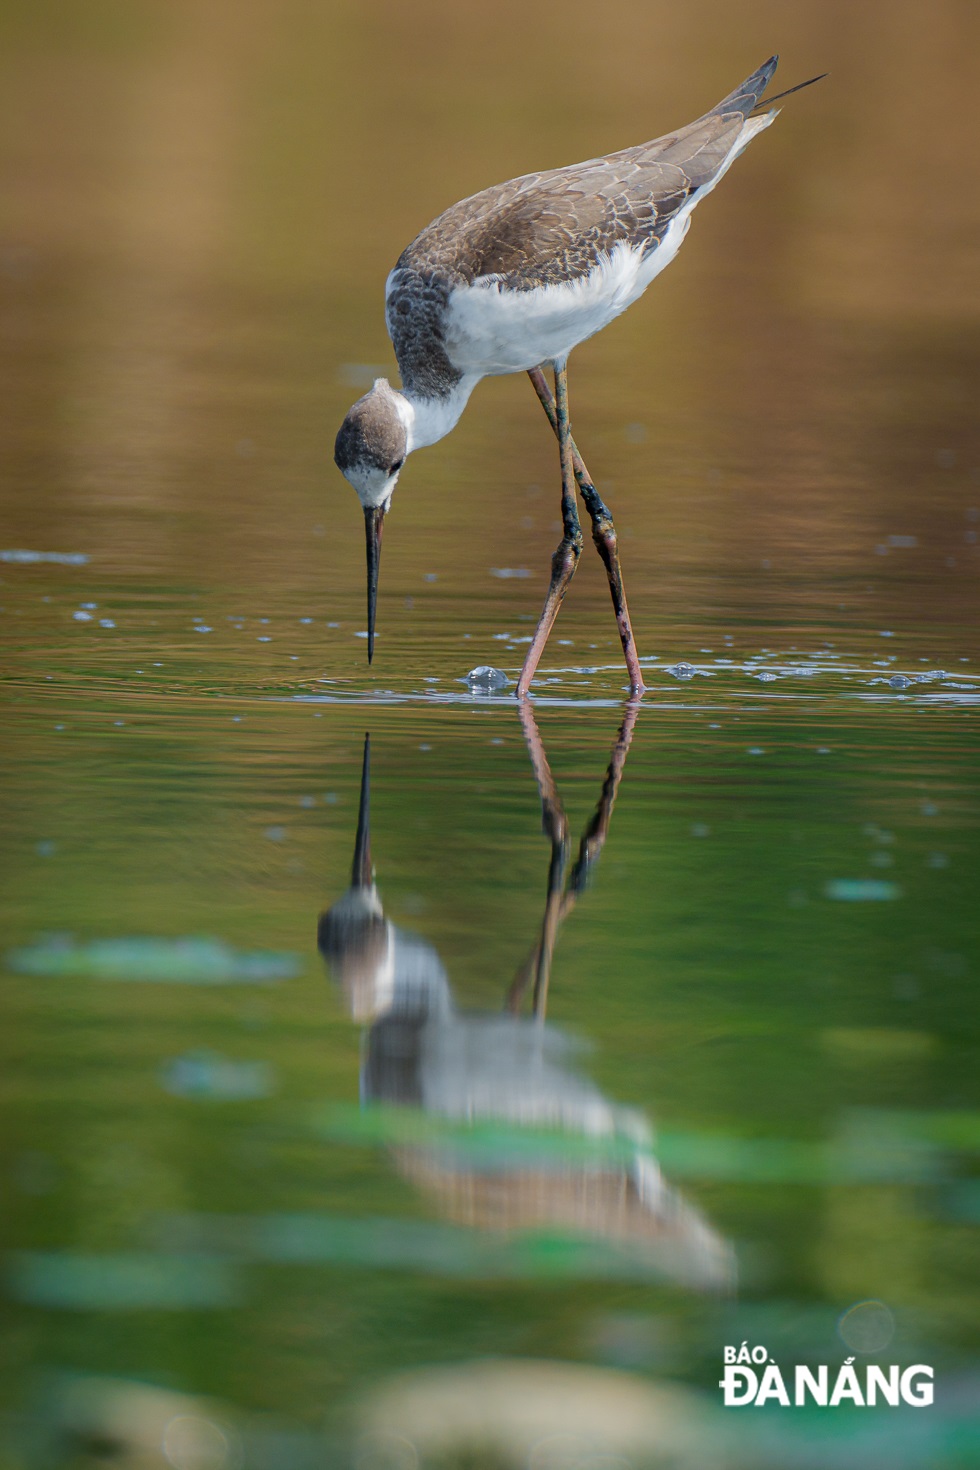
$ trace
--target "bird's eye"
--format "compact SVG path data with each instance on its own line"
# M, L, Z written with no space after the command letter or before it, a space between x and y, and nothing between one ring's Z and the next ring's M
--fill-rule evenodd
M403 466L405 461L403 457L391 465L389 473L391 474L398 473Z

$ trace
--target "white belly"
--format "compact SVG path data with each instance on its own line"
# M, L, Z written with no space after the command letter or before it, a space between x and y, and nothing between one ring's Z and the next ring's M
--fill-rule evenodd
M552 285L521 292L502 289L494 277L480 278L469 287L457 288L450 298L445 342L449 358L460 373L475 377L524 371L549 361L563 361L574 346L601 330L633 303L676 255L688 230L692 210L715 186L756 133L769 126L776 116L774 111L746 121L733 147L712 180L694 193L671 222L659 246L645 254L625 243L619 245L587 276L563 285Z
M566 284L538 287L528 291L503 290L493 277L456 290L450 298L445 344L451 361L462 374L479 376L522 372L548 361L562 361L576 345L602 329L632 304L675 256L688 227L693 202L673 220L661 244L648 254L621 243L589 275Z

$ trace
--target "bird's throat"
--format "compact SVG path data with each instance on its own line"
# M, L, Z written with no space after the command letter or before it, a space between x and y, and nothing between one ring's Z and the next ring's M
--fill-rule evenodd
M479 380L479 375L468 375L459 380L449 391L436 397L417 397L407 393L402 395L410 411L409 444L411 450L426 447L437 442L450 433L463 413L471 393Z

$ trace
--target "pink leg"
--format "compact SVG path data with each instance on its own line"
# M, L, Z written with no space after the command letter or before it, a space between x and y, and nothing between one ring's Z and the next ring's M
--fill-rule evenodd
M605 567L632 694L639 697L645 690L633 636L619 558L617 535L611 514L597 493L587 469L569 432L569 440L575 477L584 502L591 518L593 539ZM561 444L560 420L557 405L541 368L529 371L529 377Z
M553 556L551 581L543 610L519 677L516 693L519 699L525 698L570 581L578 564L583 542L575 501L575 475L570 434L558 434L561 458L563 538ZM565 368L555 367L556 397L559 416L563 419L567 432L567 382Z

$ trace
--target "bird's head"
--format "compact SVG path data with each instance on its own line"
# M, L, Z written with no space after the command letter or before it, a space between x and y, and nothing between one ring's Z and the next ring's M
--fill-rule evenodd
M338 467L356 491L364 511L367 543L368 598L368 659L373 659L375 615L383 522L400 471L411 448L412 410L406 398L382 378L350 408L337 435L334 456Z

